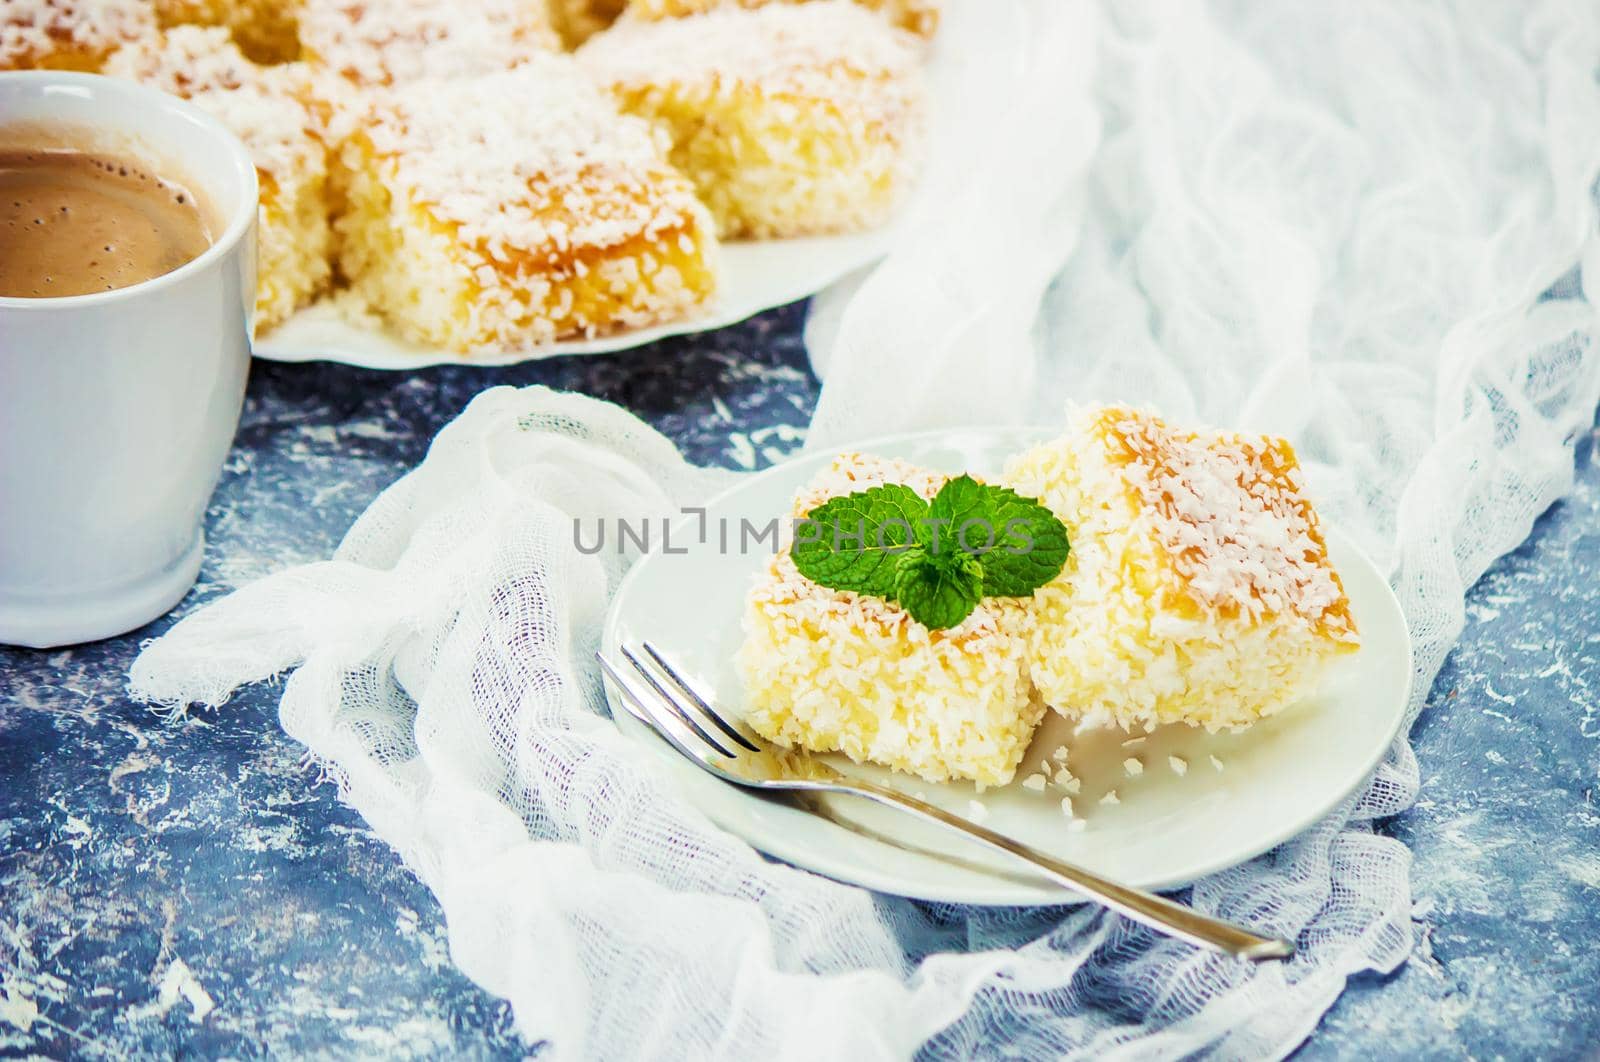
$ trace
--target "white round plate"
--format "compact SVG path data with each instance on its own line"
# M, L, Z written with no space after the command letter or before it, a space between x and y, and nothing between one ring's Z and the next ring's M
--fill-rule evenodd
M563 355L608 353L644 345L666 337L720 328L818 292L841 277L882 257L894 239L896 228L892 226L870 232L822 237L724 243L721 250L720 289L715 304L702 316L591 339L566 341L537 348L466 355L409 344L386 332L352 323L331 303L318 303L294 316L259 340L253 351L257 357L280 362L332 361L373 369L408 370L441 364L500 366Z
M1170 889L1257 856L1320 820L1365 781L1390 748L1402 723L1412 676L1410 639L1398 604L1380 572L1337 531L1328 530L1329 550L1347 589L1363 639L1362 649L1339 662L1320 693L1239 734L1210 735L1187 727L1161 728L1137 752L1147 767L1138 779L1125 776L1121 731L1072 732L1058 716L1048 716L1012 786L979 794L971 784L936 784L829 756L839 769L885 781L965 816L976 799L988 809L984 824L1069 861L1132 885ZM704 774L621 710L612 713L624 731L659 750L686 796L715 822L772 856L842 881L897 895L941 902L1000 905L1080 902L1073 893L1032 876L1013 862L909 816L843 795L820 798L818 814L757 796ZM620 640L649 639L712 691L721 707L738 710L743 694L734 664L746 591L770 557L769 544L739 551L741 519L759 528L787 511L793 494L835 455L824 453L801 458L752 477L708 504L706 544L698 544L699 516L691 514L673 528L670 554L657 549L640 560L620 586L604 629L603 646L614 659ZM886 438L850 447L949 472L995 473L1006 457L1052 433L1034 429L975 429ZM1083 784L1075 805L1087 828L1071 833L1055 795L1024 790L1019 780L1060 744L1070 745L1070 763ZM1168 764L1169 755L1183 758L1188 769L1180 776ZM721 527L729 528L727 552L719 547ZM1121 803L1098 803L1113 788Z

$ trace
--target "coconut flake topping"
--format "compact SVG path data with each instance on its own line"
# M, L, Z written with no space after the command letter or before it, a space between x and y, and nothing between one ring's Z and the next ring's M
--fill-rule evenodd
M531 54L559 47L542 5L532 0L310 0L300 15L300 34L307 49L326 65L358 83L368 85L404 84L422 78L451 78L472 76L519 65Z
M94 52L102 52L153 33L155 29L154 15L148 0L0 0L0 70L25 60L45 56L63 47L75 47Z
M1112 428L1127 457L1121 475L1137 495L1189 596L1205 609L1253 618L1290 613L1336 628L1350 628L1345 595L1328 561L1316 516L1303 492L1303 478L1291 449L1282 440L1242 434L1205 436L1174 430L1153 415L1117 409Z
M627 90L676 83L691 92L751 88L771 94L833 100L847 112L895 121L908 102L902 93L884 92L883 81L911 87L920 84L920 55L917 38L894 28L850 0L827 0L803 5L778 4L754 10L726 9L688 18L653 22L625 20L587 43L577 54L586 67L602 82Z
M564 55L538 54L517 69L461 81L423 83L381 95L365 131L377 155L395 160L401 185L442 220L457 225L463 241L480 244L491 257L508 261L512 251L557 254L575 247L609 247L641 235L652 236L687 223L698 208L686 184L674 187L656 136L644 121L618 114L608 99Z

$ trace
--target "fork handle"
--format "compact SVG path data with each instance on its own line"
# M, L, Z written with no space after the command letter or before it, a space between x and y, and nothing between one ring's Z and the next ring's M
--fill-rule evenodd
M1286 959L1294 953L1294 943L1281 938L1261 936L1237 924L1218 919L1144 890L1122 885L1055 858L1036 849L891 788L858 779L843 779L836 788L912 812L963 834L984 845L1003 852L1031 865L1035 870L1121 914L1162 933L1254 962Z

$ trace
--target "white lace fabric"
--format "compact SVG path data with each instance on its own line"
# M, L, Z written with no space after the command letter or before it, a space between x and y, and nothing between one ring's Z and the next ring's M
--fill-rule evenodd
M1057 420L1065 401L1127 400L1191 420L1287 434L1298 447L1321 508L1390 573L1418 651L1413 718L1463 624L1464 591L1571 482L1572 442L1600 403L1595 182L1600 173L1600 12L1590 3L1113 4L952 2L937 67L940 107L933 166L905 243L878 268L816 300L807 342L825 382L808 445L820 448L901 429ZM572 521L669 514L706 497L736 474L690 468L667 441L617 407L544 389L487 391L440 434L424 463L377 499L330 561L272 575L185 619L134 663L132 692L165 705L221 704L237 686L285 671L282 723L339 781L341 792L439 896L455 961L487 990L511 1000L520 1030L566 1057L647 1058L1160 1057L1284 1055L1309 1033L1353 972L1394 968L1411 948L1407 850L1370 827L1416 798L1418 768L1403 738L1363 793L1274 853L1195 884L1195 906L1297 938L1293 962L1251 968L1166 940L1092 908L965 910L880 897L765 860L681 801L650 755L613 729L591 661L605 607L629 559L577 551Z

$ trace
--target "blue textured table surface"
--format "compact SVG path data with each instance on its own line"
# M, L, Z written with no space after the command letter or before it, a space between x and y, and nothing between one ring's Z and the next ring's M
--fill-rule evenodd
M123 695L124 672L142 640L162 631L174 616L126 637L63 652L0 651L0 1055L367 1054L391 1057L521 1057L507 1005L479 990L451 966L437 904L317 777L276 723L276 687L246 689L223 709L167 723ZM1419 804L1384 827L1412 849L1419 950L1397 974L1357 979L1300 1053L1307 1056L1586 1058L1600 1038L1600 481L1592 434L1580 447L1578 492L1540 519L1532 538L1472 590L1465 636L1443 670L1414 737L1424 780ZM207 519L208 549L202 579L175 616L267 571L329 555L345 529L383 487L420 460L432 435L485 386L538 383L584 391L631 407L680 444L692 460L748 468L772 462L798 446L817 391L798 339L801 310L791 306L736 328L615 356L555 360L508 370L435 369L402 376L330 366L255 365L243 425Z

